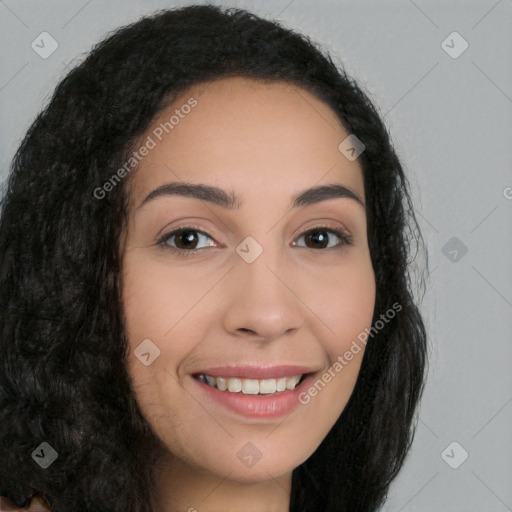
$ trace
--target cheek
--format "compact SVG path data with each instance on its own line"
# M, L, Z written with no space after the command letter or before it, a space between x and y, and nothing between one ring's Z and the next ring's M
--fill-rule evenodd
M318 332L318 339L322 339L324 348L328 353L332 362L350 348L352 341L356 340L364 350L364 344L358 341L358 337L370 327L373 318L376 294L376 286L374 273L369 254L357 252L346 263L330 273L322 279L323 285L315 285L311 303L315 305L320 320L319 324L323 326L322 335Z
M202 326L195 315L193 323L190 319L198 309L198 303L205 292L202 286L191 286L190 273L176 268L166 260L144 255L141 251L133 250L125 255L123 263L123 305L125 316L125 323L128 339L132 350L145 339L150 338L161 350L158 361L174 371L192 348L191 340L200 339ZM199 275L196 279L200 284L208 277Z
M321 322L317 322L316 338L322 340L322 345L329 358L329 368L320 377L321 381L316 383L315 389L310 389L312 396L323 395L321 400L324 405L330 403L333 407L331 420L334 422L341 412L349 399L358 377L366 345L367 334L371 326L374 312L376 289L375 278L369 254L358 254L343 267L329 274L329 278L324 280L324 285L315 287L315 296L311 303L315 305Z
M133 251L125 256L123 263L123 305L125 312L126 326L131 338L149 337L153 336L160 339L164 337L178 320L185 312L183 304L188 303L187 299L190 288L180 283L179 274L175 272L171 273L168 266L166 268ZM172 282L172 288L168 287Z
M183 405L176 401L171 402L161 393L172 393L179 397L178 389L180 385L177 375L177 368L191 350L189 335L185 338L176 334L180 326L179 322L186 314L185 305L192 301L186 299L187 289L174 281L165 278L158 266L149 261L135 250L126 254L123 263L123 290L122 297L125 320L125 325L129 348L128 363L128 370L139 405L147 419L163 415L171 417ZM173 282L172 289L164 285ZM161 408L161 404L167 404L166 408ZM176 288L184 292L176 293Z

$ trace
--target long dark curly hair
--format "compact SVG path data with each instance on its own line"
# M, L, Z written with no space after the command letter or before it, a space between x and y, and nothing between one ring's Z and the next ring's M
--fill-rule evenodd
M242 76L267 82L282 81L307 90L331 107L347 130L366 145L359 158L364 172L369 247L377 284L374 322L397 301L403 308L387 326L369 338L355 389L340 417L316 451L292 473L290 512L365 512L377 510L386 500L389 485L400 470L413 440L416 423L415 412L424 387L428 358L426 330L417 305L416 291L425 291L425 276L413 283L411 266L421 248L428 268L427 256L408 190L409 186L385 126L367 93L318 45L305 36L240 9L195 4L184 8L158 11L108 35L58 84L47 106L39 113L14 156L1 205L0 238L0 492L21 508L33 494L45 497L54 512L151 512L153 473L162 446L140 411L130 384L127 366L128 352L121 297L121 237L127 218L127 186L123 182L99 201L93 193L118 170L153 119L176 97L194 84L230 76ZM33 451L46 441L59 456L46 470L34 461Z

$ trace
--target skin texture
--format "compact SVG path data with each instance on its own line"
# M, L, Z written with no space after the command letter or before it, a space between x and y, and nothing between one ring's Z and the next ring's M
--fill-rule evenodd
M156 510L172 511L288 511L292 471L314 452L344 410L355 385L364 352L360 351L308 405L298 405L289 415L273 419L248 419L209 401L190 375L200 369L238 363L299 364L318 369L318 377L349 349L359 333L370 327L375 303L375 278L368 249L365 208L350 198L337 198L291 210L291 196L313 186L338 183L350 188L365 203L363 176L359 160L348 161L337 146L349 135L328 106L306 91L281 82L265 83L237 77L193 86L162 113L139 140L143 141L192 96L199 102L142 160L130 178L128 227L123 236L123 304L130 351L129 372L141 410L166 448L157 476ZM160 185L176 181L214 185L238 195L242 206L232 210L190 197L160 196L140 206L145 196ZM198 254L180 256L157 244L161 235L189 224L209 235L197 238ZM329 248L310 242L304 232L320 226L343 231L353 236L353 245L333 247L342 241L328 230ZM132 352L148 337L160 349L160 355L147 367ZM234 250L249 235L264 249L250 265ZM249 441L263 454L252 468L242 464L236 453ZM167 245L187 249L182 237L167 238Z

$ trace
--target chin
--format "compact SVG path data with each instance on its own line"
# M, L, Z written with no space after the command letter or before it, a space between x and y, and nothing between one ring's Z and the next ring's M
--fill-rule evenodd
M229 473L229 480L241 484L253 484L278 478L284 475L291 473L295 468L292 466L278 463L265 466L261 465L263 461L261 461L252 468L236 468L235 470L231 467L226 473L222 472L218 473L218 474L227 476Z

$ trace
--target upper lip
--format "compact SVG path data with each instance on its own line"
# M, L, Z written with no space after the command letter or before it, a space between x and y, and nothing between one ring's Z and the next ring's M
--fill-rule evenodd
M193 375L204 374L214 377L251 378L256 379L275 378L288 377L316 372L318 370L309 366L293 365L265 366L266 365L233 365L231 366L222 366L205 369L194 372Z

